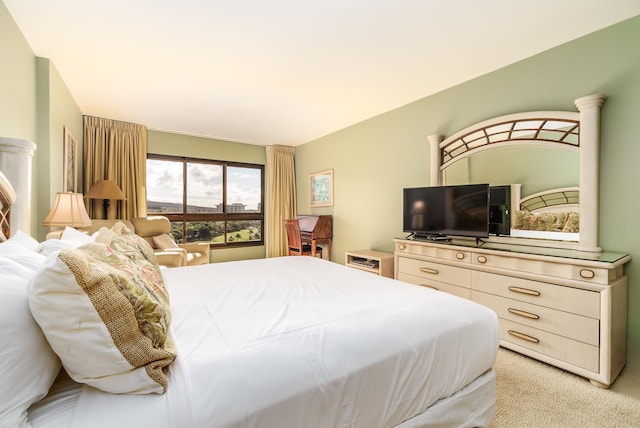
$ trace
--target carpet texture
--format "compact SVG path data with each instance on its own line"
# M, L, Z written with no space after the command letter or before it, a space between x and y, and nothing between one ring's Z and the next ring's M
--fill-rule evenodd
M579 427L583 428L594 427L640 427L640 387L632 374L626 375L624 369L622 374L610 389L604 389L594 386L586 379L500 347L495 366L497 381L497 395L496 416L491 428L514 427Z

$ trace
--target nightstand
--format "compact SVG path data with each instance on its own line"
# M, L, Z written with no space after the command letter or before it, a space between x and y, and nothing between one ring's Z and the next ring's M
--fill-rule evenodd
M345 254L345 266L362 270L393 279L394 273L394 253L365 249L361 250L347 251Z

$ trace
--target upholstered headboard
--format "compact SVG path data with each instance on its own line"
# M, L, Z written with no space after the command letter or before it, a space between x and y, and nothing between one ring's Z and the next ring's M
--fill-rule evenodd
M15 201L17 196L13 187L4 174L0 170L0 243L8 238L9 238L10 230L10 215L11 207Z

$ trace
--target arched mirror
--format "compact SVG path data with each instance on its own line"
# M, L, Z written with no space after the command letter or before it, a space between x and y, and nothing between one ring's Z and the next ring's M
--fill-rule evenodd
M564 248L568 247L591 252L603 251L598 244L598 160L600 109L605 99L604 95L597 94L575 100L579 112L551 111L527 112L498 117L472 125L444 139L439 135L428 136L431 146L431 185L476 183L487 182L493 185L510 186L510 238L503 238L515 243L517 238L527 238L526 244L531 244L533 239L539 245Z

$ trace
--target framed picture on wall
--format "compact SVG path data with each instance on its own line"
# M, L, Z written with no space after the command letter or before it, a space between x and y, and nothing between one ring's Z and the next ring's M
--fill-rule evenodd
M333 206L333 169L329 169L321 172L310 174L309 188L310 206L312 207L320 207Z
M70 132L67 127L64 127L64 144L63 157L64 161L63 170L63 192L77 192L77 177L78 173L77 154L77 142Z

